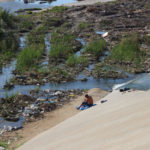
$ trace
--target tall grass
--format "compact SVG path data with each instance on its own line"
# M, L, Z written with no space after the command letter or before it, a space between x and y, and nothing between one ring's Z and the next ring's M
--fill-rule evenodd
M68 7L64 6L56 6L54 7L48 11L56 13L61 13L68 9Z
M27 15L18 15L19 25L19 29L22 30L32 30L34 26L34 23L32 19L31 20L31 16Z
M139 44L136 36L135 35L128 38L123 39L113 50L112 53L112 57L115 61L122 62L136 62L136 63L140 62L143 56L143 54L140 49L140 45Z
M86 47L85 52L88 52L94 55L97 59L101 56L102 56L106 49L107 48L105 40L101 39L99 40L94 40L90 43L88 43L90 44Z
M73 54L74 48L73 49L74 45L75 36L72 34L67 33L65 34L60 34L56 32L53 32L51 37L52 47L51 45L51 50L49 56L54 58L56 59L63 58L67 58L72 52Z
M15 17L11 14L8 12L10 11L4 10L1 8L0 9L0 26L6 28L12 28L14 23L14 19Z
M39 44L43 44L44 46L45 41L44 43L44 39L45 35L43 30L41 30L41 27L39 27L30 32L29 36L28 34L27 43L28 45Z
M17 66L16 68L18 72L23 73L25 71L35 68L37 68L38 61L39 61L43 53L43 50L44 48L42 44L40 44L34 45L36 44L32 45L28 47L23 50L22 51L18 56L17 61Z
M66 64L69 66L73 67L79 65L86 66L88 63L88 59L85 57L81 56L77 56L74 54L72 55L67 59Z

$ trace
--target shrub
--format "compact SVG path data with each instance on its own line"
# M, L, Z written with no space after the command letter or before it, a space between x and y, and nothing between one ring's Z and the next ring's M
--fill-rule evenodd
M107 47L106 48L106 44L105 40L101 39L99 40L95 40L90 43L88 43L90 44L86 47L85 52L88 52L94 55L97 59L101 56L102 56Z

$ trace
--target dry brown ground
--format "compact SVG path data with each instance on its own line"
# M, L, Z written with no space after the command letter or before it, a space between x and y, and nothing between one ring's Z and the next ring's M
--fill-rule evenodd
M21 145L34 137L39 134L55 126L61 122L62 122L68 118L69 118L80 112L81 111L76 110L76 108L75 107L79 105L82 101L84 99L84 95L80 96L79 96L71 102L65 105L61 108L49 113L47 113L43 119L30 123L24 125L24 128L15 132L11 133L9 133L10 135L8 136L14 136L18 137L14 143L13 143L9 146L9 150L12 150L18 146ZM101 89L96 88L88 91L88 92L92 97L93 95L94 102L98 101L99 100L108 94L108 92L100 90Z

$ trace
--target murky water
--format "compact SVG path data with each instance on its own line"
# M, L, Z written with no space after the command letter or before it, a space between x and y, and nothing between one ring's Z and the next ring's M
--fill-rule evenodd
M76 0L55 0L51 2L51 1L44 0L46 1L40 0L3 0L5 1L0 1L0 7L3 7L1 8L11 11L9 12L13 12L16 11L20 9L35 8L46 8L56 6L62 5L68 3L76 2Z

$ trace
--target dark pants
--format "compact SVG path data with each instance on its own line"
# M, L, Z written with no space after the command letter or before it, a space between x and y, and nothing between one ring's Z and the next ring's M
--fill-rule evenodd
M94 105L92 104L88 104L87 102L83 102L82 105L83 106L89 106L90 107Z

